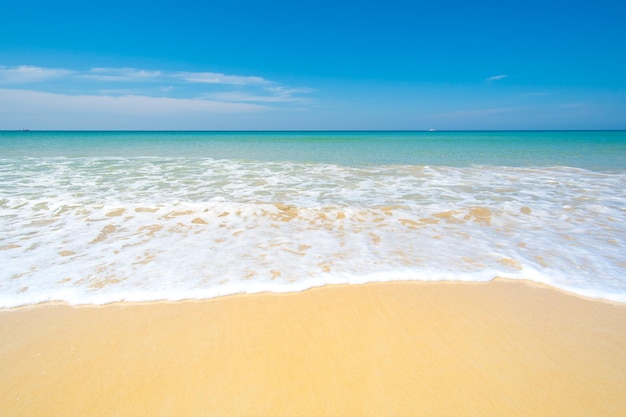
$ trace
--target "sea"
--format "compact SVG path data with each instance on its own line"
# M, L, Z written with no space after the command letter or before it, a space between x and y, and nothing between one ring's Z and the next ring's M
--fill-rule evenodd
M313 132L222 132L4 131L0 133L0 307L8 308L52 301L97 305L123 301L203 299L239 293L294 292L331 284L354 284L385 281L490 281L497 277L533 281L583 296L626 303L626 131L559 131Z

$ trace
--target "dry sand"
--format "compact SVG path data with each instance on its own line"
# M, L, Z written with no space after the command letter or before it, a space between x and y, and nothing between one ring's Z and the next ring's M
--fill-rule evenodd
M394 283L328 287L293 294L233 296L199 302L128 304L74 308L64 305L46 305L0 311L0 416L17 416L443 416L626 416L626 306L582 299L551 289L497 280L491 283Z

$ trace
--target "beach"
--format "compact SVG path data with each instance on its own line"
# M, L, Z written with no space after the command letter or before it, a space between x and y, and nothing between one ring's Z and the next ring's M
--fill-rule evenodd
M0 415L15 416L549 416L626 416L626 194L626 131L423 132L78 132L0 132Z
M58 303L0 310L0 414L16 416L88 416L105 415L130 416L180 415L243 416L404 416L415 415L442 416L558 416L623 416L626 412L626 306L567 294L535 283L495 279L490 283L400 282L329 286L288 294L235 295L200 301L129 303L76 307Z

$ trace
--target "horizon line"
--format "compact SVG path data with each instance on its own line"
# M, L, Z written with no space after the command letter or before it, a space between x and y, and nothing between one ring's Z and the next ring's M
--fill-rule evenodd
M37 132L124 132L137 132L154 133L161 132L198 133L262 133L321 132L343 132L347 133L354 132L406 132L427 133L450 132L613 132L626 131L626 128L619 128L615 129L213 129L192 129L188 130L182 129L0 129L0 132L18 132L22 133Z

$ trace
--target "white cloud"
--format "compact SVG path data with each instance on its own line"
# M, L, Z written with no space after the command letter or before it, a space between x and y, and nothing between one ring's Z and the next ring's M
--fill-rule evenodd
M123 96L67 95L17 89L0 89L0 129L15 129L26 127L33 129L147 129L167 129L212 128L233 118L237 119L269 109L270 107L249 103L228 103L215 101L194 99L162 98L132 95Z
M294 94L309 93L313 91L313 89L307 88L291 88L280 86L273 86L266 89L278 96L287 97L292 97Z
M121 96L132 95L136 95L137 93L131 90L127 89L99 89L94 91L97 95L108 96Z
M297 94L308 93L312 91L311 89L301 88L287 88L278 86L278 87L263 88L258 94L252 94L244 92L230 91L232 92L221 92L203 95L203 97L210 99L226 102L252 102L269 103L292 102L297 102L310 101L307 98L295 96Z
M219 84L238 85L242 86L247 85L262 85L271 84L272 82L264 79L264 78L256 76L246 76L228 75L220 73L206 72L181 72L173 74L174 77L179 78L188 82L197 83Z
M72 75L82 79L87 79L101 81L144 81L177 80L192 83L233 85L238 86L266 86L277 84L258 76L249 76L231 75L213 72L166 72L155 70L148 70L132 68L107 68L101 67L93 68L87 71L79 71L22 65L15 67L0 66L0 83L10 84L25 83L43 81L54 78L66 77Z
M237 119L245 113L247 118L261 119L264 110L284 110L287 105L279 103L303 102L308 100L299 96L313 90L302 88L290 88L258 76L242 76L208 72L185 72L157 71L129 68L93 68L86 70L53 69L28 66L10 67L0 66L0 103L0 129L24 126L35 129L56 128L97 128L111 129L105 122L110 121L117 126L129 127L133 126L171 127L174 120L181 122L175 126L216 126L220 123L225 124L227 119ZM24 88L20 83L38 82L37 87ZM52 78L61 79L64 83L44 83Z
M250 94L239 92L223 92L219 93L208 94L201 96L204 98L216 100L222 102L268 102L266 103L275 102L299 101L302 99L291 97L268 96Z
M506 74L501 74L499 75L491 76L486 79L486 81L490 82L495 81L501 80L510 76Z
M81 78L90 79L101 81L151 81L158 80L162 75L162 71L149 71L131 68L92 68L88 73L79 75Z
M3 66L0 66L0 83L5 84L19 84L39 82L62 77L72 74L73 71L62 69L43 68L34 66L23 65L11 68Z
M9 89L0 89L0 106L8 108L12 106L16 109L20 107L32 109L36 108L48 110L67 111L79 113L84 112L131 113L165 113L181 111L214 112L242 112L264 110L268 107L253 104L237 103L229 103L207 100L141 96L137 95L114 96L108 95L70 95L40 92L31 90Z

